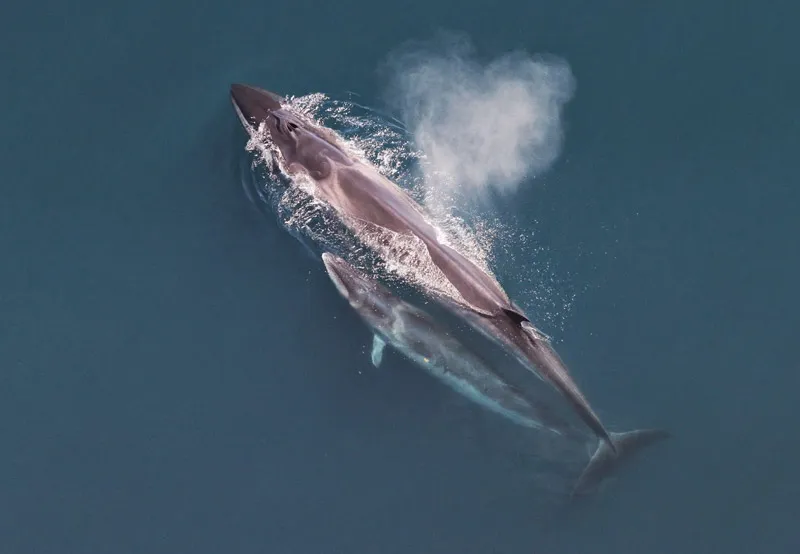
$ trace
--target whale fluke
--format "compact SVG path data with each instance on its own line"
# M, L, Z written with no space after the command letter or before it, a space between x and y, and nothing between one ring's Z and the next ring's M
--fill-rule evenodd
M616 452L606 440L599 440L597 449L577 481L572 493L572 497L589 493L595 490L600 483L618 469L618 467L631 459L642 449L671 437L668 431L657 429L646 429L626 432L610 432L609 436Z

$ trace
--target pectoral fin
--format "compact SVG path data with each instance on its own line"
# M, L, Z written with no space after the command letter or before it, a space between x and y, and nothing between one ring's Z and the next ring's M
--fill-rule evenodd
M377 335L374 335L371 355L371 359L372 363L375 367L379 367L381 363L383 355L384 350L386 345L385 341Z

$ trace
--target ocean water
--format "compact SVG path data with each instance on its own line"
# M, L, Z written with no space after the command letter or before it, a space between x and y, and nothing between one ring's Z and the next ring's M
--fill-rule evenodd
M673 2L653 7L626 2L375 3L269 2L160 3L6 2L0 8L0 260L0 553L363 553L798 552L800 537L795 521L800 488L794 472L800 448L795 392L800 384L794 334L800 326L798 143L796 7L789 3ZM599 414L613 428L664 426L675 438L642 455L590 502L569 514L550 505L526 458L523 436L471 407L395 356L378 371L369 364L370 337L302 246L247 198L240 171L246 140L229 102L230 82L248 82L289 95L356 95L360 104L389 113L387 59L411 40L428 40L442 28L468 36L480 64L516 50L557 57L568 64L576 87L563 112L563 145L551 163L479 216L512 246L489 260L511 295L541 320Z

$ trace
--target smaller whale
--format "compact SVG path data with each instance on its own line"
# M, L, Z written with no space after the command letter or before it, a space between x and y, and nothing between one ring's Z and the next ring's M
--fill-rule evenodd
M581 430L575 428L541 402L532 402L494 371L477 355L451 336L424 311L397 297L386 288L335 255L325 252L322 257L327 273L339 292L374 333L371 357L373 365L380 366L384 349L388 345L463 396L519 425L575 438L581 435ZM624 432L609 432L610 441L596 438L596 449L572 490L571 497L593 493L599 484L642 449L670 437L670 432L658 429L643 429Z
M542 402L531 402L493 370L484 360L453 337L424 311L397 297L387 288L368 277L341 258L327 252L321 255L328 274L338 291L374 333L371 360L376 367L380 365L387 345L463 396L483 407L517 424L529 428L548 431L560 435L582 433L553 412Z

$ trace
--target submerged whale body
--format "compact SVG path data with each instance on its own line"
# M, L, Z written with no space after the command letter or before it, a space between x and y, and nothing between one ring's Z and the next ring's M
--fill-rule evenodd
M570 423L558 416L543 403L535 399L530 400L491 368L484 359L453 336L448 329L435 321L430 314L393 294L387 287L370 278L340 257L327 252L321 256L329 277L340 294L373 332L372 362L376 367L381 364L385 347L389 346L458 393L479 405L521 426L551 432L557 435L566 435L575 431Z

